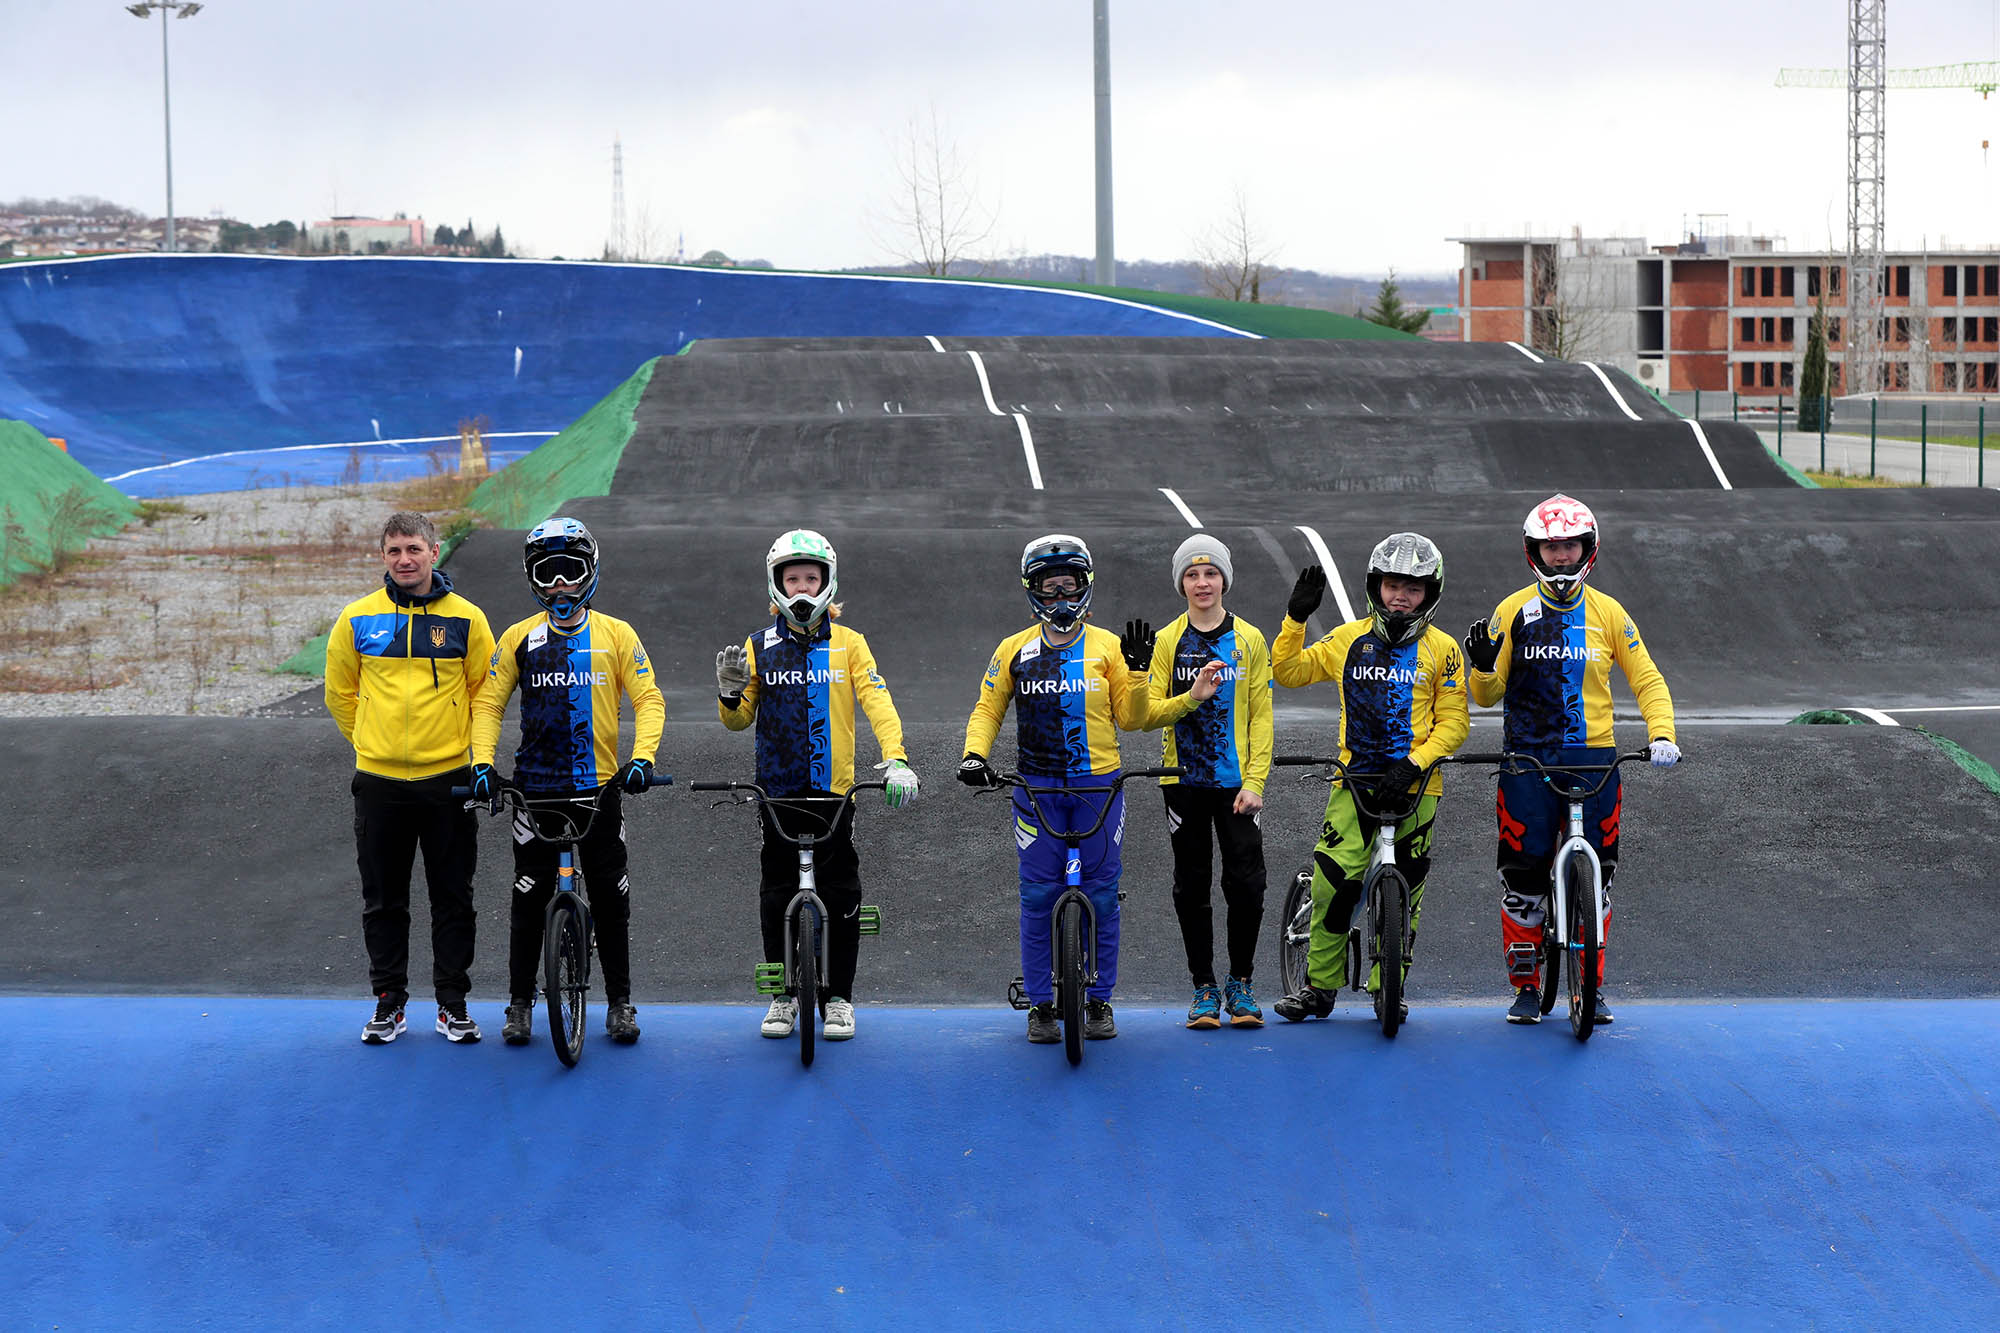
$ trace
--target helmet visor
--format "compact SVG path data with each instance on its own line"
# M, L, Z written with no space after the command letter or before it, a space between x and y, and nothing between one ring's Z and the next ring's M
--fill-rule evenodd
M582 554L563 552L553 552L537 556L528 566L529 577L536 588L546 590L560 583L581 585L590 580L591 564Z

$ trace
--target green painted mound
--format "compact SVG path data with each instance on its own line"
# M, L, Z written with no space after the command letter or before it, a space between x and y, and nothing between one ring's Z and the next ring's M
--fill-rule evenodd
M81 549L92 537L119 530L138 513L138 503L93 475L34 427L22 421L0 420L0 586L7 586L21 577L54 569L66 555Z

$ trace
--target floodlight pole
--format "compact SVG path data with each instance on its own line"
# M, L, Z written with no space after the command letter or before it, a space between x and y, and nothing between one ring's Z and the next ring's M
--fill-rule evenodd
M1095 182L1095 216L1096 230L1095 283L1104 286L1115 285L1115 256L1113 236L1113 215L1108 0L1094 0Z
M178 249L173 199L171 144L171 105L168 27L168 11L174 11L177 17L184 19L193 17L203 6L193 0L138 0L125 6L135 17L145 20L150 18L150 11L158 9L162 22L163 116L165 151L166 197L166 229L163 252L172 253Z

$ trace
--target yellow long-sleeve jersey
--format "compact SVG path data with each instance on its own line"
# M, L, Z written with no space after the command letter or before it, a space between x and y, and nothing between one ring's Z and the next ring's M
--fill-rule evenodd
M1483 707L1504 701L1504 740L1509 750L1541 751L1580 746L1603 748L1615 746L1609 676L1613 663L1623 671L1647 724L1650 739L1676 739L1671 695L1628 613L1616 599L1587 585L1567 604L1554 604L1533 584L1503 599L1489 620L1488 634L1501 642L1495 672L1470 672L1472 698Z
M1448 635L1432 625L1414 642L1395 647L1375 633L1372 616L1342 624L1311 646L1304 646L1305 625L1287 616L1271 653L1277 683L1294 688L1322 681L1337 681L1341 695L1340 758L1359 773L1377 773L1404 756L1421 767L1458 750L1469 734L1469 712L1461 651ZM1425 794L1442 794L1442 773L1432 773Z
M471 746L474 763L492 763L508 698L520 688L521 742L515 757L514 780L533 792L581 792L609 783L619 767L620 700L630 699L634 717L633 758L656 761L666 710L650 662L637 634L628 623L592 609L581 625L567 632L551 624L545 612L510 625L491 654L486 684L473 701Z
M751 663L751 681L735 708L718 702L719 717L730 730L742 730L756 723L757 781L770 795L796 796L812 790L844 794L854 785L855 711L858 702L886 760L907 758L899 716L867 643L862 634L826 619L810 638L800 637L780 617L744 641Z
M1162 785L1178 782L1200 787L1244 788L1261 795L1270 771L1273 747L1271 655L1263 635L1253 626L1230 613L1214 631L1205 632L1192 626L1185 613L1165 627L1157 636L1147 683L1150 705L1155 712L1165 707L1170 698L1187 692L1200 668L1213 659L1224 663L1216 695L1195 707L1163 732L1163 765L1184 767L1184 777L1161 779Z
M1115 731L1153 729L1178 720L1197 705L1190 695L1176 696L1155 710L1148 700L1145 681L1128 670L1117 637L1107 630L1087 624L1076 639L1061 648L1048 644L1038 624L1004 639L989 662L966 732L965 753L988 756L1010 703L1016 711L1018 771L1040 777L1070 778L1108 774L1122 767Z
M330 630L326 647L324 699L341 732L355 747L357 769L384 777L414 781L467 765L470 730L469 704L482 688L493 640L486 617L474 604L453 592L450 579L440 569L426 594L410 595L385 578L384 587L346 606Z

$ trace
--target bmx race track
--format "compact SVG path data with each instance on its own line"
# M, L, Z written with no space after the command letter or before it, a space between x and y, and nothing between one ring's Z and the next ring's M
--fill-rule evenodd
M911 810L863 809L856 838L884 932L862 943L858 1036L801 1070L794 1046L756 1037L755 818L671 788L629 802L638 1046L591 1041L577 1070L499 1041L509 856L503 827L484 826L472 1047L434 1037L421 992L403 1040L370 1049L344 744L324 716L0 721L14 856L0 886L0 1005L13 1033L0 1067L0 1280L9 1327L633 1324L1012 1327L1058 1319L1110 1328L1491 1325L1529 1310L1594 1327L1867 1328L1919 1311L1937 1328L1990 1328L2000 1316L1996 1106L2000 805L1977 760L2000 760L2000 505L1988 491L1802 489L1745 428L1678 419L1618 372L1530 359L1508 346L1252 338L1169 309L1023 288L581 265L185 258L0 267L0 413L70 437L80 461L144 495L414 466L397 452L476 413L530 449L658 355L596 494L557 497L603 544L601 607L638 627L669 702L660 767L680 781L748 777L753 745L714 721L713 655L764 619L762 552L782 529L813 525L839 549L844 622L867 634L896 699L925 793ZM1018 969L1014 859L1003 809L949 781L992 647L1028 620L1015 562L1029 536L1072 530L1098 553L1097 622L1172 619L1170 552L1199 526L1233 551L1229 608L1273 635L1298 568L1329 562L1336 579L1314 631L1363 606L1362 562L1388 531L1424 531L1448 561L1442 626L1455 635L1524 581L1520 516L1556 488L1591 503L1605 534L1593 582L1626 603L1675 694L1684 765L1628 770L1606 987L1618 1021L1580 1046L1560 1023L1505 1025L1489 778L1449 774L1402 1034L1389 1043L1346 994L1330 1021L1193 1033L1159 797L1130 793L1118 1041L1092 1044L1080 1070L1026 1041L1003 992ZM1324 789L1279 773L1263 820L1271 886L1257 978L1275 1000L1275 904L1316 834ZM448 568L498 629L529 612L515 528L470 536ZM1338 721L1326 686L1278 692L1278 749L1330 748ZM1798 714L1833 709L1913 725L1786 726ZM1471 749L1498 742L1497 714L1476 711ZM1157 736L1125 736L1127 763L1154 761ZM1622 692L1620 741L1645 739ZM417 903L412 972L428 955Z

